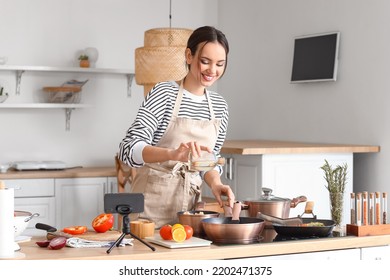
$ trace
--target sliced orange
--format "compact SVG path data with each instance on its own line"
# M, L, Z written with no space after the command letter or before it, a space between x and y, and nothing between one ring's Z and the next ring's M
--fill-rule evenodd
M173 229L172 236L173 240L177 242L182 242L186 240L186 233L184 229L179 227L174 230Z
M181 224L178 223L173 225L171 231L172 229L172 233L175 229L180 228L184 229L184 226Z

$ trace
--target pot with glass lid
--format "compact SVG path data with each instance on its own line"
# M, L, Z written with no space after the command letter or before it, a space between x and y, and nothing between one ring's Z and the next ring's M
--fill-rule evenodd
M272 189L268 188L262 188L263 194L259 199L253 200L245 200L243 208L248 211L248 217L257 217L258 212L259 212L276 217L286 219L284 218L289 218L290 210L291 208L295 208L298 204L302 202L306 202L307 200L306 196L299 196L292 199L277 197L272 194Z

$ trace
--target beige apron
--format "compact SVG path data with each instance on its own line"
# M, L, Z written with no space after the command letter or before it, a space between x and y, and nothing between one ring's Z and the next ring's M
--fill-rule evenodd
M151 220L155 222L157 228L165 224L172 224L177 222L177 212L189 210L193 210L200 196L202 180L198 172L188 171L188 163L184 163L175 161L168 161L162 163L146 164L142 167L138 169L135 179L131 187L131 192L136 193L143 193L145 198L144 207L144 212L139 214L139 218L143 218ZM208 103L211 116L211 120L197 120L178 117L178 114L183 96L183 87L181 82L170 122L164 134L156 146L177 149L181 143L186 143L191 141L195 141L201 145L213 148L216 142L220 124L220 120L216 120L209 95L206 90L206 96Z

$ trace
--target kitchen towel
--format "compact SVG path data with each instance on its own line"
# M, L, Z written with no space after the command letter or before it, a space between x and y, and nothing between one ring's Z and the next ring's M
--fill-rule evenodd
M79 248L94 248L105 247L109 247L116 241L92 241L74 237L70 238L68 238L66 244L68 247ZM124 238L120 244L119 246L132 245L133 245L132 240L133 242L133 238L129 239Z
M14 223L14 188L5 188L4 183L0 181L0 258L10 258L14 257Z

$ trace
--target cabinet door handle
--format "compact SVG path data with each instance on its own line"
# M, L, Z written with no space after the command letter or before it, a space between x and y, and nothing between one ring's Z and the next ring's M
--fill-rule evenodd
M233 158L228 158L226 159L225 172L225 179L229 180L233 180Z

